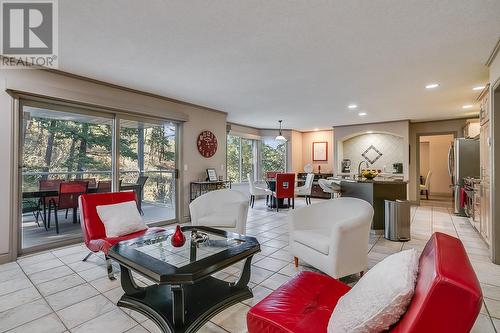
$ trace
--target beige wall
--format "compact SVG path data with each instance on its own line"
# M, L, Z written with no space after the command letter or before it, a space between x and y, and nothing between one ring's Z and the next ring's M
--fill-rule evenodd
M11 234L17 234L17 230L12 229L13 221L17 214L17 207L14 207L15 180L17 175L13 157L15 146L15 131L13 99L5 90L10 89L18 90L50 97L94 105L100 107L122 110L135 114L187 120L182 129L181 156L182 160L179 166L181 181L180 195L182 199L180 217L188 217L188 206L189 182L199 178L203 175L207 167L215 167L219 174L225 175L226 127L226 114L216 111L120 89L89 81L40 70L5 70L0 73L0 103L1 107L0 138L0 184L3 184L0 193L0 261L5 260L10 249L17 244L11 244ZM218 137L218 149L216 155L207 160L196 151L196 137L204 129L210 129ZM14 259L15 254L11 252L9 258Z
M291 146L290 151L291 149L291 164L288 170L295 173L303 172L303 148L304 144L303 143L304 133L296 131L292 131L291 136L291 143L290 141Z
M428 147L427 158L425 155L427 152L420 150L420 175L425 176L427 175L427 171L422 169L422 162L426 163L424 159L428 158L428 168L432 173L430 184L430 194L446 195L451 196L452 192L450 187L451 183L451 179L448 173L448 152L454 137L453 135L436 135L432 136L420 136L420 146L421 148L423 143L428 143Z
M318 166L321 166L321 173L332 173L333 171L334 148L333 141L333 130L324 130L322 131L318 131L306 132L302 133L302 157L301 166L297 172L303 172L303 167L307 164L313 164L314 168L314 172L318 172ZM323 162L314 162L312 157L313 152L312 148L313 146L313 142L328 142L328 160Z
M419 137L424 135L447 134L451 134L455 137L463 137L463 128L466 122L466 119L455 119L452 120L410 123L409 129L410 155L409 178L409 200L417 203L421 200L418 194L419 174L419 162L417 157L419 149Z
M429 148L429 142L422 142L421 140L420 145L420 176L426 177L429 170L429 157L430 153Z

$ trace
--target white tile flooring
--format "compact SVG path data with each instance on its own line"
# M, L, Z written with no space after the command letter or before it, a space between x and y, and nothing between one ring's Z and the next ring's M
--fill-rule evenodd
M115 304L123 292L118 281L107 280L103 257L93 254L86 263L80 260L88 252L82 244L21 258L16 262L0 265L0 332L99 332L159 332L158 328L147 318L130 310L118 308ZM495 332L500 329L500 267L489 263L487 247L465 219L451 215L446 205L438 202L424 202L422 206L412 208L412 240L407 243L390 242L379 236L372 236L370 242L369 262L370 268L389 254L411 247L421 250L433 231L440 231L459 237L464 243L482 286L485 300L481 313L472 332ZM287 250L288 240L288 229L286 220L287 210L278 213L267 210L263 201L257 201L254 209L250 209L248 223L248 234L256 236L262 244L262 252L255 256L252 268L251 285L255 297L233 306L219 314L203 327L199 332L246 332L246 314L249 308L293 276L297 271ZM231 267L217 274L220 279L235 280L239 267ZM304 206L304 201L297 198L296 206ZM298 270L308 270L313 269L302 264ZM143 278L139 278L143 283L150 283ZM345 279L353 284L356 279Z

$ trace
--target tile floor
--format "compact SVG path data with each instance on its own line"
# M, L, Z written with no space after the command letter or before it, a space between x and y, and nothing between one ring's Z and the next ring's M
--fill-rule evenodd
M52 333L65 332L159 332L158 328L147 318L130 310L118 308L115 304L123 292L118 281L111 281L107 279L102 256L92 255L87 262L80 261L87 252L84 246L80 244L21 258L16 262L0 265L0 332L48 332ZM423 201L421 207L412 207L412 241L405 243L390 242L379 236L373 235L370 240L369 263L370 267L392 253L408 248L422 249L427 240L434 231L441 231L459 237L464 243L482 286L485 299L481 313L472 332L495 332L500 329L500 267L489 263L487 248L467 220L450 214L449 205L446 201ZM233 306L216 316L201 329L201 333L246 332L245 318L249 308L292 277L297 271L287 250L288 242L287 211L273 212L266 209L263 201L257 201L254 209L249 210L248 234L256 236L262 244L262 252L255 256L252 269L251 284L255 297ZM216 274L220 279L236 280L239 268L230 267ZM302 262L298 270L313 270ZM303 200L296 199L297 206L304 206ZM149 283L145 278L137 277L145 284Z

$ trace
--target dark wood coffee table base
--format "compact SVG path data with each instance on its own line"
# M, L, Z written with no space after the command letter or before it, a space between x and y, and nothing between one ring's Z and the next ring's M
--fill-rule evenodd
M128 268L121 265L121 283L125 293L118 302L118 306L128 308L139 312L146 316L154 322L165 332L173 333L196 332L215 315L234 304L253 297L251 289L247 286L250 278L251 257L247 257L239 279L235 284L211 277L207 277L193 284L176 285L164 284L156 284L146 287L140 287L135 284L131 272Z

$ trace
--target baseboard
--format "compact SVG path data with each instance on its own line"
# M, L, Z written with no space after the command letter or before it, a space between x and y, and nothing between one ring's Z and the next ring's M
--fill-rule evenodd
M4 264L12 261L12 260L9 254L8 253L6 254L0 254L0 264Z

